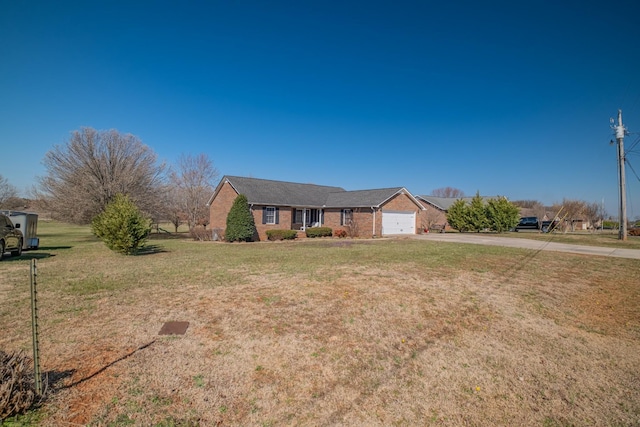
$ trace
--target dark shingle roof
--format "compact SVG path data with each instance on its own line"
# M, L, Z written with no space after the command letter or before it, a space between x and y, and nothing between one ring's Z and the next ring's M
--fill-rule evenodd
M387 200L389 199L402 190L402 187L396 187L394 188L348 191L337 193L330 193L326 203L326 207L346 208L369 207L377 207Z
M419 195L418 198L425 201L441 210L446 211L450 208L453 203L459 199L457 198L437 197L433 196Z
M316 185L242 177L232 176L224 176L209 202L211 202L224 183L228 181L238 193L246 196L249 204L300 207L322 207L345 208L378 207L395 195L403 191L413 198L408 191L401 187L351 191L347 191L340 187Z
M266 204L290 206L321 207L325 204L329 193L344 192L345 190L340 187L326 186L278 181L252 178L229 176L224 176L223 181L228 180L238 193L246 196L249 204Z

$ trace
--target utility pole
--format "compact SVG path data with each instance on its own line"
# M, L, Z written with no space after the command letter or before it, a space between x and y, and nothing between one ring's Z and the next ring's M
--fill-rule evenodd
M620 200L619 219L620 223L619 230L619 240L627 240L627 226L626 203L625 165L624 138L626 131L622 123L622 110L618 109L618 125L613 127L615 131L618 151L618 164L620 193Z

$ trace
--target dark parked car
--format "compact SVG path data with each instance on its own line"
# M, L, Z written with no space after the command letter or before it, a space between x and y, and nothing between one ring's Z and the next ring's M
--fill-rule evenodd
M15 227L9 217L3 214L0 214L0 260L2 259L6 251L10 251L12 256L20 256L22 252L23 240L23 234L19 229Z
M515 226L515 231L517 231L527 229L538 230L539 228L539 222L537 217L522 217L516 227Z
M545 220L547 221L542 221L541 225L541 229L543 233L545 233L558 229L560 222L556 220L550 221L552 220Z

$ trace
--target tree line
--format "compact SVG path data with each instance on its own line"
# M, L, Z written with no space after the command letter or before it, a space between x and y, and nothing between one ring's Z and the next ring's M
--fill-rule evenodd
M96 130L88 126L72 132L68 140L47 152L43 162L47 173L39 178L32 194L43 210L50 212L54 219L77 224L88 224L105 211L106 207L120 196L126 196L124 200L118 198L118 203L132 203L150 223L170 222L177 233L180 225L187 224L190 229L209 224L208 202L220 173L206 154L183 154L173 166L159 161L155 152L134 135L121 133L116 130ZM511 229L517 224L520 208L526 208L542 219L549 210L537 201L519 201L512 203L505 198L492 199L485 203L477 193L469 204L459 199L450 209L447 216L449 224L460 231L476 231L488 229L500 232ZM569 225L576 219L586 220L593 224L606 215L599 204L566 199L550 209L555 212L561 212ZM26 199L19 198L16 188L4 177L0 176L0 209L21 209ZM444 197L464 197L462 191L451 186L433 190L433 195Z
M53 219L76 224L89 224L118 195L125 195L139 208L141 212L155 223L171 222L177 232L179 225L186 224L191 228L200 225L206 226L209 221L209 213L206 204L214 189L220 174L207 154L192 155L183 153L173 166L159 161L155 152L134 135L121 133L116 130L99 130L86 127L72 132L68 140L47 152L43 161L46 174L38 179L30 194L38 203L40 210L50 212ZM24 205L24 199L19 199L16 188L0 175L0 208L17 209Z
M608 215L602 204L595 202L589 202L575 199L563 198L562 202L556 202L548 206L536 200L516 200L511 202L520 213L527 212L521 216L537 216L541 224L542 220L557 220L562 231L575 231L576 224L580 222L586 223L591 230L595 230L609 224L617 223L616 219ZM473 199L469 204L459 199L449 211L453 221L448 221L452 228L462 231L476 231L484 225L486 229L497 231L498 225L491 225L495 221L495 201L484 206L485 211L489 209L494 211L494 213L485 213L489 222L488 227L482 219L481 198ZM432 191L431 196L462 199L465 195L462 190L451 187L443 187ZM501 204L502 208L513 211L505 204ZM457 223L456 228L451 224ZM640 217L635 220L640 222Z

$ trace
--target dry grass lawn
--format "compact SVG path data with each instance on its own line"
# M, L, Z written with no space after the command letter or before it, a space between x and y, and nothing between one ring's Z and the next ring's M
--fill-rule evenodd
M411 426L415 425L640 426L640 261L404 239L354 240L323 239L283 243L230 244L193 242L185 239L153 240L155 252L129 258L112 253L90 236L86 228L44 223L40 226L42 249L0 262L0 350L23 349L30 354L29 258L38 258L42 371L48 373L52 394L40 409L13 422L49 426L82 425L105 426L136 425L152 426L229 425L254 426ZM190 321L185 336L157 335L166 321Z

